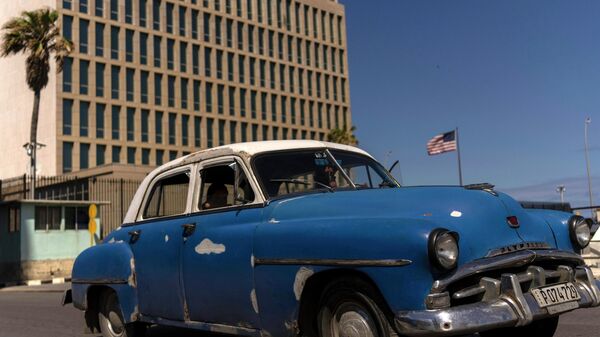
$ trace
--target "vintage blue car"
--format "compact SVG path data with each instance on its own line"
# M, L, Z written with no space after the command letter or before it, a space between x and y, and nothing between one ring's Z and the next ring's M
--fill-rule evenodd
M105 238L103 243L83 251L73 264L72 287L63 300L84 311L87 329L91 332L99 331L106 337L140 337L149 324L168 325L230 334L269 337L283 336L332 337L446 336L480 332L481 336L553 336L561 313L600 305L599 285L578 253L590 242L590 228L586 219L565 212L523 209L518 202L487 184L447 187L401 187L386 169L365 152L354 147L315 141L273 141L235 144L197 152L161 166L148 175L139 188L121 227Z

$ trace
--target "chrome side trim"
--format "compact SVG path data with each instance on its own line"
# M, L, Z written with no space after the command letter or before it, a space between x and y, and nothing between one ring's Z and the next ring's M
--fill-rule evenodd
M532 250L551 249L551 246L544 242L524 242L522 243L514 244L501 247L490 250L486 256L487 257L492 257L507 254L513 253L519 251L528 250Z
M521 267L540 261L555 261L563 263L569 263L575 266L579 266L585 264L581 256L571 252L556 250L526 250L509 254L480 259L463 265L452 274L444 279L437 280L432 284L431 293L439 293L445 291L449 285L461 279L499 269Z
M399 267L408 265L412 263L412 260L400 259L375 259L371 260L367 259L305 259L283 258L254 258L255 265L309 265L332 266L343 266L366 267Z
M113 279L97 279L93 280L79 279L72 279L71 283L76 284L91 284L95 285L102 284L127 284L129 280Z

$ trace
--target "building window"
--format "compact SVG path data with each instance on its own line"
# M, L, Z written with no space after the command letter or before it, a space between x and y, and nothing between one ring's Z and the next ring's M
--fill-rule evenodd
M273 94L271 96L271 120L273 121L277 121L277 95Z
M247 142L247 123L243 122L241 124L241 141L243 142Z
M221 146L225 144L225 121L223 120L219 120L218 123L218 145Z
M238 55L238 63L239 81L240 83L244 83L245 81L245 57L241 55Z
M90 222L89 216L88 207L65 207L65 230L88 230L89 220Z
M88 95L89 79L89 61L85 60L80 60L80 77L79 75L80 94L84 95Z
M96 106L96 138L100 139L104 138L105 112L105 104L97 103Z
M113 59L118 60L119 56L119 33L120 29L118 27L112 26L111 27L111 59Z
M72 69L73 59L69 57L64 58L63 73L63 92L71 92L72 88Z
M162 144L163 140L162 137L162 126L163 120L162 122L163 116L163 112L159 111L155 111L155 142L158 144Z
M170 145L175 145L176 143L176 123L177 115L174 113L169 113L168 118L168 141Z
M198 10L192 9L191 20L191 33L193 41L198 39L198 14L199 14Z
M201 144L201 117L195 116L194 119L194 146L198 148L200 148Z
M8 209L8 232L11 233L19 232L20 230L20 207L18 206L9 206Z
M204 37L204 41L206 42L210 42L210 14L206 13L204 13L203 16L203 26L204 32L203 30Z
M246 115L246 89L242 88L240 90L240 113L241 117L245 117Z
M150 149L142 149L142 165L149 165L150 159L149 160L150 154Z
M133 0L125 0L125 22L132 25L133 21L132 4Z
M72 171L73 169L72 163L73 149L73 143L71 142L63 142L63 148L62 169L63 173L67 173Z
M72 41L72 34L73 18L72 16L64 15L63 18L63 36L70 41Z
M266 84L265 85L266 77L266 61L264 60L260 60L259 64L260 64L259 74L260 80L260 86L264 88Z
M205 47L204 59L205 63L205 75L206 77L210 77L211 75L211 48Z
M89 114L89 108L90 104L91 103L82 101L80 102L79 127L79 133L80 137L88 137Z
M177 151L169 151L169 160L171 161L176 159L178 155L177 156Z
M256 59L252 57L249 60L249 69L250 83L251 85L255 85L255 73Z
M207 147L209 148L213 147L213 119L211 118L207 118Z
M110 0L110 19L113 20L118 21L118 10L119 0Z
M181 122L181 135L182 145L184 146L188 146L189 138L189 116L187 115L182 115Z
M265 93L261 93L261 116L262 120L266 120L267 118L267 94Z
M161 30L160 29L160 13L161 1L159 0L153 0L153 29L157 31Z
M95 15L99 17L105 16L104 15L104 0L96 0L96 8L94 14Z
M182 41L181 43L180 41L180 51L179 49L180 55L180 71L184 73L187 72L187 43Z
M193 45L192 50L192 58L193 70L193 74L198 75L199 73L199 48L201 48L197 45Z
M216 75L218 79L222 79L223 71L223 51L219 50L217 50L216 53Z
M189 79L181 78L180 87L180 92L181 98L180 96L181 108L183 109L187 109L188 107L188 80Z
M169 70L173 70L174 68L174 55L175 41L171 39L167 39L167 66Z
M200 96L201 86L201 82L197 80L194 80L193 83L193 100L194 110L199 111L200 109Z
M139 0L139 9L138 7L139 15L139 22L140 26L145 27L146 27L146 17L147 19L146 10L146 0Z
M127 147L127 163L130 164L134 164L136 163L135 159L136 155L136 148L132 147Z
M89 22L88 20L80 19L79 24L79 52L85 55L88 51L88 36Z
M281 98L281 121L282 123L286 123L287 121L287 112L286 107L287 101L287 97L283 96Z
M111 121L111 135L113 140L118 140L120 137L120 106L112 106Z
M135 135L135 112L136 112L135 108L128 107L127 110L126 129L127 127L127 140L130 141L134 141Z
M80 145L80 169L85 169L89 168L89 154L90 144L82 143Z
M174 76L168 76L168 106L170 107L174 107L175 105L175 83L176 77Z
M126 32L126 61L129 62L133 62L133 45L134 31L132 30L127 29Z
M155 105L161 105L162 99L162 75L157 73L155 73L154 78L154 87Z
M252 132L251 137L252 135L251 141L257 141L258 139L258 125L256 124L252 124Z
M228 77L228 81L233 81L234 75L234 54L232 53L228 53L227 56Z
M236 115L235 114L235 106L236 88L234 87L229 87L229 95L228 93L229 99L229 114L232 116Z
M70 9L68 10L72 9L72 1L70 0L63 0L62 3L63 8L66 9Z
M65 135L71 135L72 133L72 113L73 101L68 99L63 99L63 125L62 134Z
M224 85L219 84L217 88L217 94L218 112L219 114L223 114L224 110L224 106L223 108L224 102Z
M226 24L226 31L227 47L231 48L233 44L233 20L229 19L227 19Z
M155 161L157 166L159 166L163 164L164 152L164 150L156 150L156 156Z
M222 44L222 27L221 29L222 22L222 18L219 16L215 16L215 39L217 44Z
M212 84L207 82L205 85L205 106L206 112L212 112Z
M154 61L154 66L156 67L160 67L161 65L161 37L159 36L154 36L153 39L153 47L154 53L153 51Z
M112 163L120 163L121 151L121 147L119 146L112 146Z
M147 46L148 38L148 34L146 33L140 33L140 38L139 42L140 48L140 62L143 66L147 64L147 58L148 50Z
M185 36L186 34L185 19L186 21L186 8L182 6L179 6L179 35L181 36Z
M130 69L129 67L126 71L126 97L127 101L133 101L134 99L134 89L135 73L135 69Z
M238 22L237 29L237 45L239 50L243 50L243 37L244 25L242 22Z
M96 23L95 26L95 55L98 56L102 57L104 56L103 51L104 53L104 24L100 23Z
M35 206L35 230L41 231L60 230L61 228L61 207L57 206Z
M141 103L148 103L148 83L149 73L146 71L142 71L140 72L140 76L141 98Z
M230 131L229 129L230 137L230 143L235 143L236 141L236 133L237 123L233 121L230 121L229 126L230 124Z
M144 142L148 142L149 134L149 116L150 112L146 109L142 109L141 112L141 141Z

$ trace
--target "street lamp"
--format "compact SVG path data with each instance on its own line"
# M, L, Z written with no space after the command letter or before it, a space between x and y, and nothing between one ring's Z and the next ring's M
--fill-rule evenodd
M584 127L585 149L586 166L587 170L588 189L589 195L589 202L590 210L592 213L592 217L594 217L594 213L592 209L593 205L592 193L591 182L590 171L589 156L588 151L589 153L588 138L588 127L590 123L591 125L591 119L592 118L588 117L585 120Z
M565 186L564 185L560 185L558 186L557 186L556 190L560 195L560 199L561 203L564 203L564 194L566 190Z

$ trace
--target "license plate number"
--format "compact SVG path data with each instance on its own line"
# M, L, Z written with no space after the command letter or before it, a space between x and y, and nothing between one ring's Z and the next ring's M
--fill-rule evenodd
M577 301L581 298L577 289L575 285L570 282L555 285L537 288L531 290L531 292L540 307L543 308L557 305L569 302Z

